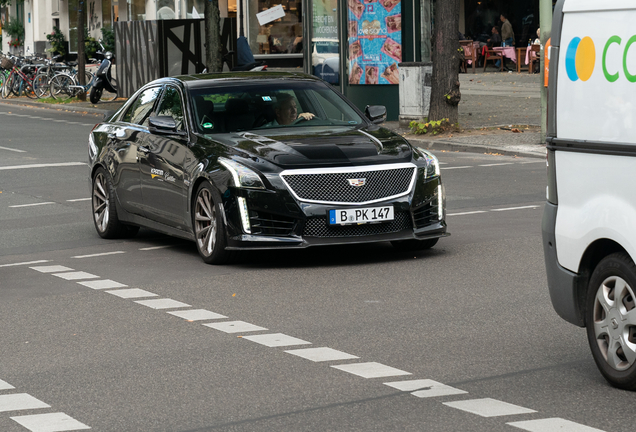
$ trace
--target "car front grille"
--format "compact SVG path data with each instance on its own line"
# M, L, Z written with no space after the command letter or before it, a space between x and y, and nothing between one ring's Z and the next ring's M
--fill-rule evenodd
M408 229L412 229L412 224L411 217L409 212L396 212L394 220L389 222L374 224L331 226L327 224L327 217L308 218L303 232L303 236L308 237L350 237L374 235L397 232Z
M415 224L415 228L422 228L430 225L435 222L439 220L438 214L437 197L433 197L427 203L413 211L413 217Z
M409 193L416 168L409 164L401 164L397 166L378 169L355 169L336 171L326 169L323 173L318 170L306 170L288 171L281 173L281 176L298 200L319 203L350 203L361 204L381 201ZM364 182L363 186L351 186L350 181L359 182Z
M296 224L296 219L288 217L262 212L250 211L250 222L252 235L253 234L276 236L288 236L292 234Z

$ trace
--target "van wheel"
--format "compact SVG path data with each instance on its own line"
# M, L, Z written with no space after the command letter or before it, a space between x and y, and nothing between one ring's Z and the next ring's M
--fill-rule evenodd
M636 390L636 297L634 291L636 287L636 266L626 253L616 253L606 257L598 264L593 273L589 283L586 302L586 322L588 341L595 361L601 373L609 383L616 387L627 390Z

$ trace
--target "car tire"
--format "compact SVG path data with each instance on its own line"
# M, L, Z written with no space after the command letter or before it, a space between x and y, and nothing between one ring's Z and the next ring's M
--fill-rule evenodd
M193 229L198 252L205 263L218 265L230 263L233 260L235 253L226 250L227 242L220 205L220 196L209 182L205 181L198 186L193 202Z
M415 251L429 249L435 246L439 240L437 237L433 239L423 240L410 240L392 241L391 243L394 248L401 251Z
M139 227L124 224L119 221L116 208L114 188L110 179L106 171L102 168L98 168L95 173L92 183L92 211L94 224L97 231L100 236L107 239L122 238L130 238L137 234Z
M627 390L636 390L636 298L635 294L636 286L636 265L626 253L614 253L602 259L596 267L589 281L586 302L586 324L588 340L593 356L598 368L607 381L615 387Z

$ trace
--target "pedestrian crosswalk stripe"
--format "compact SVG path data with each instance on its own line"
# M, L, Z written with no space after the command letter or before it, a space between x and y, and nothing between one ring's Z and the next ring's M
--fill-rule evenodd
M446 385L430 379L419 379L421 380L402 381L383 383L386 385L402 391L411 391L413 396L422 398L446 396L452 395L465 394L469 392Z
M209 320L218 319L223 319L227 318L226 316L202 309L195 309L191 310L187 310L173 311L168 312L169 314L191 321Z
M262 345L269 347L277 347L299 345L303 345L312 344L310 342L280 333L275 333L273 334L264 334L258 335L244 336L243 338Z
M51 413L20 416L9 417L22 426L28 429L32 432L63 432L70 431L91 429L90 427L78 421L64 413L59 412L55 413Z
M66 280L74 280L91 279L95 279L100 277L86 272L80 271L76 272L58 273L55 273L52 275Z
M104 291L124 299L136 298L149 297L153 297L158 296L157 294L144 290L136 288L132 288L128 289L121 289Z
M604 432L604 431L560 418L545 418L547 419L542 419L507 423L508 425L522 429L531 432Z
M534 413L537 411L489 398L483 398L481 399L477 399L449 402L444 403L444 405L484 417L491 417Z
M126 287L128 286L112 280L107 279L103 280L99 280L79 282L78 283L89 288L94 289L122 288Z
M0 390L6 390L13 389L16 387L14 387L8 383L2 380L0 380Z
M212 323L202 324L205 326L227 333L240 333L256 331L269 330L266 328L262 327L242 321L227 321L225 322Z
M0 395L0 412L3 412L32 409L49 408L51 406L26 393L20 393L16 394L12 394Z
M190 305L175 300L169 299L155 299L151 300L144 300L136 301L136 303L149 307L153 309L162 309L175 308L190 307Z
M411 373L375 362L369 362L365 363L356 363L341 365L335 365L330 367L337 369L365 378L377 378L393 376L411 375Z
M358 359L359 357L327 347L320 347L318 348L309 348L290 350L284 352L315 362L331 361L340 360Z

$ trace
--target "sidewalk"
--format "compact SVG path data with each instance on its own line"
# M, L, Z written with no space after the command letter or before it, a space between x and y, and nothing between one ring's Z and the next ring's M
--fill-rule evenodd
M460 74L460 90L463 96L459 106L459 124L466 132L440 137L424 135L410 135L408 129L400 128L398 122L384 122L384 126L405 136L416 146L433 150L462 151L545 158L545 143L541 142L540 126L541 112L540 89L540 75L524 73L478 72L474 74L470 70L467 74ZM24 98L16 99L0 100L2 104L21 105L102 115L109 111L117 110L126 101L102 102L96 105L89 102L76 102L68 104L47 104ZM515 128L523 132L514 134L511 129Z

